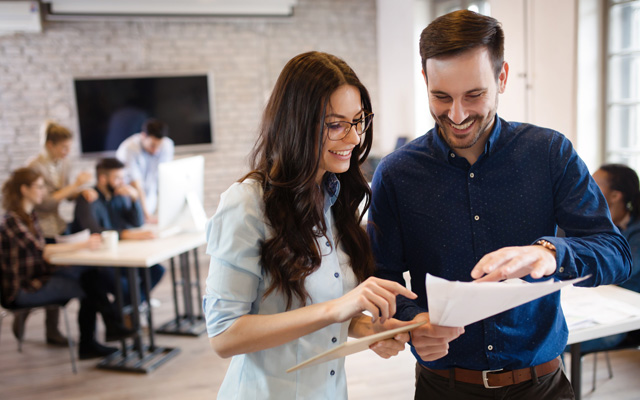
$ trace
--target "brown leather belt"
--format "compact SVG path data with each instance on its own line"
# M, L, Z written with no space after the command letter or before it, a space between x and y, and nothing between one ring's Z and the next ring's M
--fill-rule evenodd
M456 381L473 384L483 385L487 388L496 388L525 382L533 379L532 370L535 370L536 377L541 377L556 371L560 365L560 359L556 358L548 362L532 367L509 371L497 370L490 370L482 371L454 368L454 378ZM420 366L435 374L445 378L450 378L451 370L444 370L430 369L423 365Z

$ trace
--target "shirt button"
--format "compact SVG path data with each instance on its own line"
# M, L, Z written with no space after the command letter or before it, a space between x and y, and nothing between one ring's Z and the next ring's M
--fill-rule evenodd
M331 376L334 376L335 375L335 371L333 370L331 370L330 373Z
M453 158L455 158L455 154L452 152L451 154L450 152L450 157Z
M469 174L470 178L474 178L475 176L476 175L472 172Z
M475 221L478 221L480 219L479 215L475 215L474 218Z
M339 276L339 273L335 272L337 273L334 273L334 277L337 278L339 278L340 274Z
M331 339L332 343L336 343L337 342L337 338L335 337L334 337Z
M327 247L330 247L331 245L332 244L328 241L325 243Z
M564 267L559 267L559 272L562 273L564 272Z
M493 346L492 345L488 345L488 347L487 347L489 351L493 350Z

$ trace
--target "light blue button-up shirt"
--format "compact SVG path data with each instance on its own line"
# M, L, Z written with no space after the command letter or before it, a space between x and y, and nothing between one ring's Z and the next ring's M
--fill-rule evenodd
M274 292L264 299L263 294L271 281L262 268L260 255L262 244L271 234L264 216L264 205L261 186L255 180L248 180L241 183L235 183L223 194L216 213L208 223L208 241L207 252L211 257L210 267L203 304L209 337L214 337L229 328L237 318L247 314L273 314L285 312L285 299L280 293ZM288 373L284 372L289 368L311 357L344 343L347 338L349 321L339 324L334 324L280 346L252 353L234 356L218 394L218 399L347 399L347 392L343 358ZM308 304L319 303L340 297L356 286L356 279L345 252L335 246L333 218L331 210L339 192L339 183L334 175L329 175L331 184L325 184L325 196L324 217L328 228L327 237L318 238L317 243L323 254L322 262L319 268L305 279L305 286L311 298ZM294 298L293 308L301 306Z
M142 134L138 133L131 136L121 143L116 152L116 157L125 164L126 172L130 181L137 181L141 182L145 193L146 211L153 214L156 210L158 202L158 167L160 163L172 161L174 156L174 141L168 137L163 137L159 148L156 154L151 154L144 150L142 143Z

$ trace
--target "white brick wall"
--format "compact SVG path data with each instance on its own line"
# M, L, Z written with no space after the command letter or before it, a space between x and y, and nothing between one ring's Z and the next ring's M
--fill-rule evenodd
M377 88L376 13L374 0L299 0L292 17L243 18L137 19L114 21L77 21L45 22L41 34L17 34L0 38L0 181L4 182L10 171L23 165L27 159L41 150L38 134L41 122L50 118L77 131L77 117L73 97L72 78L125 74L166 74L197 71L211 72L214 80L215 130L215 150L204 154L206 161L205 186L205 207L208 215L212 215L218 203L220 193L247 171L247 157L253 146L264 104L282 67L294 55L311 50L325 51L341 57L351 65L372 94L375 108ZM93 160L80 159L77 145L72 154L75 170L93 168Z

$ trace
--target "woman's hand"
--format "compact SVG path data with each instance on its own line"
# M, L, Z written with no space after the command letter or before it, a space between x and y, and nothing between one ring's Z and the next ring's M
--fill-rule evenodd
M405 287L396 282L372 277L370 277L351 291L339 298L329 302L328 306L328 311L333 318L335 322L343 322L367 310L372 316L372 322L376 322L379 319L382 324L396 313L396 295L402 295L410 299L414 299L418 296Z
M93 174L89 172L85 171L78 173L74 185L79 188L80 187L84 185L93 179Z
M85 246L91 250L95 250L99 249L102 245L102 238L100 234L96 233L90 235L89 239L85 242Z

